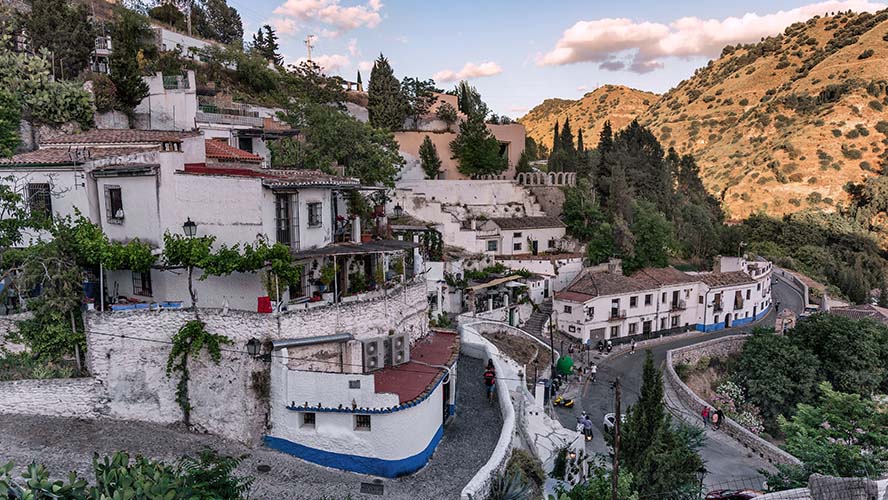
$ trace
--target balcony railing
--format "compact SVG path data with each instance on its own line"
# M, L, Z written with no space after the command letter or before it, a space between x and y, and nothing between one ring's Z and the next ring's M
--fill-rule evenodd
M685 310L686 310L687 306L687 304L685 300L677 300L679 301L674 301L670 304L670 308L672 311Z
M190 84L189 80L187 76L181 75L163 75L163 85L164 89L169 90L184 90L190 88Z
M723 302L719 300L713 302L713 307L715 312L719 312L723 311Z
M627 315L626 310L611 309L608 320L618 320L625 319Z

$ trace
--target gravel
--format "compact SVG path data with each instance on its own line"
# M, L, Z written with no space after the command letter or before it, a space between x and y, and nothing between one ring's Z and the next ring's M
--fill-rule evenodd
M444 499L458 498L463 487L488 459L496 444L502 425L499 409L486 400L482 383L483 361L462 356L459 360L456 391L457 398L456 417L446 426L444 436L428 465L414 475L398 479L381 479L385 492L383 496L360 494L361 482L374 482L376 478L317 466L288 455L264 448L253 449L212 435L191 433L178 426L163 426L133 421L97 420L15 415L0 415L0 465L11 460L17 464L17 473L25 464L35 461L45 464L55 477L60 479L71 469L92 482L91 463L92 453L108 454L121 450L171 462L183 455L195 455L202 449L209 446L226 455L249 455L238 471L256 477L251 497L258 499L274 498L315 500L364 499L382 498L412 500L437 498ZM258 473L256 467L261 464L270 465L271 472Z

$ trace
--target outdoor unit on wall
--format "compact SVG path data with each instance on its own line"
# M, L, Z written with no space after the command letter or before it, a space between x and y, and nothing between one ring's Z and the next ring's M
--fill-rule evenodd
M395 366L404 364L410 361L409 339L409 335L404 334L391 337L390 345L390 354L391 364Z
M380 337L363 341L363 363L364 371L368 372L380 369L384 367L384 347L383 338Z

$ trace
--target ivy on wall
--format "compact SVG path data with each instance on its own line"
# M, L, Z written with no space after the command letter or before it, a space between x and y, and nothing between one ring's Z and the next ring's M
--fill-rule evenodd
M189 395L189 386L190 374L188 361L189 357L197 358L205 347L212 361L218 365L221 359L221 346L233 344L232 340L226 336L207 332L204 324L199 318L185 323L172 338L173 345L168 358L166 368L166 374L169 378L176 372L179 376L176 392L176 401L182 410L184 423L190 426L191 405Z

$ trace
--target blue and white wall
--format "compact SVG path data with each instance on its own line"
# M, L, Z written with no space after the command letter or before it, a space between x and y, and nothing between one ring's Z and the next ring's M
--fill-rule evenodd
M416 472L427 463L442 437L444 419L443 380L439 380L427 396L413 403L401 405L396 394L376 394L373 375L311 372L288 369L287 364L276 359L271 366L271 430L264 440L267 446L317 464L349 471L386 477L397 477ZM371 419L371 430L356 430L355 425L356 415L369 415ZM303 415L307 411L315 414L315 426L303 426ZM360 388L350 389L349 381L360 381ZM452 399L455 395L455 377L450 380ZM358 411L352 410L353 399L358 407ZM278 351L285 356L287 350Z

